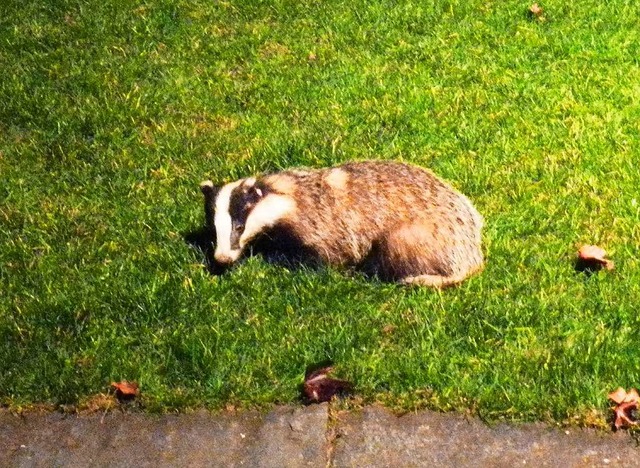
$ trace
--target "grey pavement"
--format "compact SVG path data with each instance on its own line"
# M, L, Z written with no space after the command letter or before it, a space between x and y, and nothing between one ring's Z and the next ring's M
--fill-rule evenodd
M179 415L154 415L114 411L107 414L65 415L57 413L17 415L0 410L0 467L102 466L127 467L200 466L223 467L247 466L252 467L360 467L463 466L486 467L541 466L565 467L602 466L640 466L640 447L626 431L611 433L589 429L549 427L541 424L501 424L491 427L477 420L453 413L417 412L398 417L386 409L376 406L348 412L331 412L327 404L304 407L277 407L266 414L252 411L210 413L204 411Z

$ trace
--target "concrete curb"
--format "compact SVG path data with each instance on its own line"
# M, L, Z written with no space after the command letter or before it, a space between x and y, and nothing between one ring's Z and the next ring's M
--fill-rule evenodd
M479 421L455 414L445 414L426 411L398 417L386 409L376 406L367 407L360 411L333 413L331 419L329 404L305 407L277 407L265 415L255 411L210 413L205 411L181 415L126 414L117 412L90 415L32 414L18 416L0 410L0 466L159 466L255 466L259 467L346 466L362 467L413 466L619 466L640 466L640 447L625 431L613 434L586 429L561 430L538 424L488 426Z

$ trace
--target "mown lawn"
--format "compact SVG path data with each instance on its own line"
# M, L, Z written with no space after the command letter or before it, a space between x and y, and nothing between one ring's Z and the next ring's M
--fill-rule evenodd
M307 365L331 359L339 376L355 381L362 402L382 401L394 407L469 410L488 418L590 421L606 413L606 393L618 386L640 386L640 168L640 3L630 0L543 1L544 21L527 16L528 3L520 1L225 1L5 0L0 9L0 404L19 407L34 403L81 404L121 378L140 382L146 408L160 410L294 402ZM187 235L203 226L199 181L209 177L220 182L296 165L318 167L364 158L405 160L431 168L469 196L486 218L487 268L460 287L443 291L407 289L331 270L293 271L253 258L221 278L208 275L200 252L184 242ZM616 270L588 277L573 270L574 253L582 243L602 245L616 262Z

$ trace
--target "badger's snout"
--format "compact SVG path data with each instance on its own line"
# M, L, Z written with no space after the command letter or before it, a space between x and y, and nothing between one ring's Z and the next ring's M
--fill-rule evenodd
M214 257L217 262L222 265L230 265L236 262L240 255L240 251L223 252L216 250Z

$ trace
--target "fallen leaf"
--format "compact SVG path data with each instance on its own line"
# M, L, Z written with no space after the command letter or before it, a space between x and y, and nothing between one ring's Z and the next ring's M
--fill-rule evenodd
M532 15L536 17L540 17L543 13L543 9L536 3L535 3L530 6L529 11Z
M341 380L327 377L333 370L333 366L327 366L316 370L308 374L305 378L303 388L306 399L310 402L315 403L330 401L334 396L348 393L353 390L353 384L345 380Z
M600 247L593 245L586 245L581 247L578 253L580 258L587 259L597 259L599 260L604 258L607 254L605 250Z
M123 401L129 401L134 399L139 393L139 387L137 383L132 381L122 381L120 382L115 382L111 383L111 387L114 389L117 399Z
M640 396L638 392L635 388L632 388L627 394L626 398L625 398L624 402L636 402L636 403L640 402Z
M614 426L617 430L621 428L638 425L638 423L633 413L638 410L638 404L640 401L640 396L637 390L633 388L627 392L621 387L620 387L608 395L609 399L616 403L616 405L613 409L615 416Z
M615 418L614 425L616 429L637 425L637 422L632 416L631 412L638 409L638 402L628 402L626 403L622 403L618 405L614 408Z
M604 249L594 245L585 245L580 248L578 252L578 256L576 264L576 269L580 271L597 271L603 268L607 270L614 270L614 265L613 261L606 259L607 253Z
M317 59L317 55L313 52L310 52L308 55L308 60L311 61L315 61Z
M627 393L622 387L618 387L615 391L608 394L608 398L617 404L623 403L627 395Z

